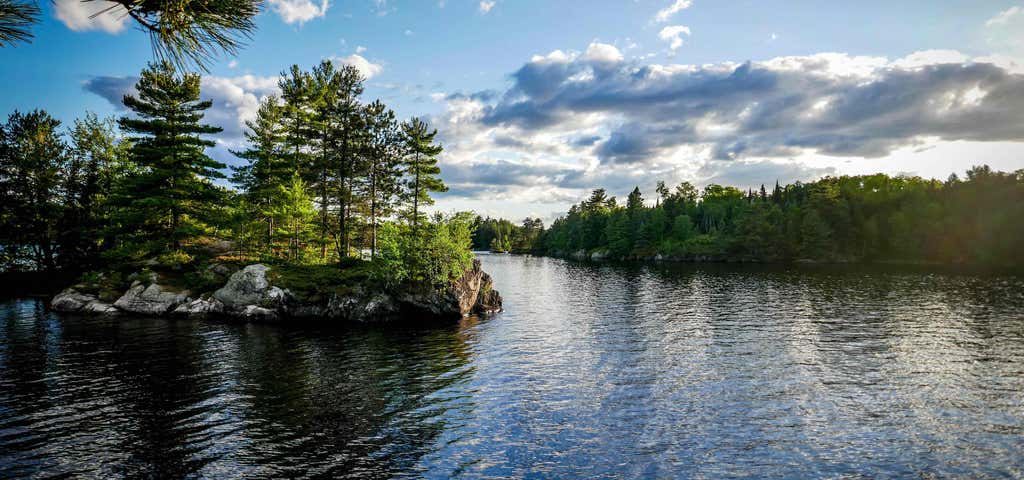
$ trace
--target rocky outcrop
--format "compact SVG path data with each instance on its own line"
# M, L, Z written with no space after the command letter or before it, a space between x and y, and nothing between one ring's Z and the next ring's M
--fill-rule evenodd
M491 314L501 310L501 295L494 289L493 279L481 269L480 261L474 260L472 266L458 279L441 289L399 290L372 290L362 284L314 301L300 301L286 289L273 285L268 276L271 267L260 264L250 265L232 274L223 287L208 295L191 299L188 291L174 292L158 284L155 276L135 280L127 292L111 305L103 302L94 295L71 288L54 297L52 307L57 311L87 313L115 313L120 311L153 316L171 315L191 317L226 317L252 321L271 321L289 318L322 319L358 322L372 322L429 318L453 319L472 314Z
M268 266L260 264L246 266L247 267L231 275L226 285L212 294L213 299L220 302L226 309L240 312L251 306L255 306L266 309L282 309L287 307L291 296L286 290L271 285L267 278L267 273L271 270Z
M116 314L119 310L108 303L101 301L96 295L80 292L74 288L69 288L53 298L52 305L55 310L66 312L96 314Z
M190 300L188 291L178 292L167 291L157 283L145 284L137 280L132 283L128 291L112 305L122 311L146 315L164 315L173 311L179 306Z

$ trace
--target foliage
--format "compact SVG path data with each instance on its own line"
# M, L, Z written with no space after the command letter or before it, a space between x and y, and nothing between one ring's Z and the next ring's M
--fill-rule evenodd
M763 185L758 192L711 184L699 196L694 186L685 182L671 191L661 182L654 207L644 203L639 188L632 191L625 207L621 207L602 189L596 189L590 197L570 209L568 215L559 219L534 242L533 250L551 254L567 254L579 251L605 251L616 257L642 257L660 254L673 257L778 261L794 260L959 263L1021 267L1024 239L1024 171L1000 174L984 166L971 168L963 182L955 176L944 182L905 176L878 175L827 177L813 183L776 186L770 195Z
M132 134L131 160L140 168L137 173L124 178L112 199L116 208L113 227L118 233L119 251L135 257L181 250L190 240L208 233L208 224L214 220L224 194L221 188L215 186L210 180L224 177L220 170L226 167L206 155L204 149L215 144L201 136L220 132L221 128L201 124L203 112L211 106L211 102L199 100L199 76L194 74L178 75L171 63L152 64L144 71L136 87L139 97L126 95L123 102L135 114L119 119L121 128Z
M40 9L34 2L24 2L12 0L0 0L0 47L10 46L18 42L31 40L33 36L29 27L38 20Z
M494 219L489 217L485 218L477 216L473 222L472 248L479 251L506 252L526 253L532 251L544 229L543 222L538 218L526 218L520 226L504 219Z
M133 113L114 122L90 114L75 123L66 144L57 121L44 112L14 113L0 131L0 195L6 208L0 211L0 269L87 271L105 262L104 270L134 272L143 266L154 268L169 285L184 289L207 289L222 281L204 267L214 264L271 263L287 282L314 296L332 285L374 280L390 286L438 287L460 276L471 266L473 219L467 214L427 217L422 207L433 204L430 193L444 190L436 160L442 148L433 141L437 133L418 118L402 125L382 102L362 103L363 79L356 68L324 62L308 73L294 66L280 78L281 96L263 98L255 119L247 123L247 148L234 153L247 162L233 170L234 191L215 185L226 167L205 154L214 143L205 137L221 129L201 123L211 102L200 99L199 76L181 73L169 62L153 64L143 71L134 95L123 99ZM131 136L122 138L118 128Z
M373 277L389 284L405 282L438 287L460 277L472 264L473 254L470 248L472 241L472 215L466 213L445 216L439 214L418 228L395 223L387 224L381 227L378 254L373 261Z
M205 70L209 63L222 54L233 56L255 30L254 17L259 13L262 1L257 0L112 0L108 7L100 11L95 15L126 15L132 18L142 30L149 34L153 51L158 62L167 62L185 71L193 66ZM40 11L35 2L21 2L14 0L0 0L0 47L32 39L30 26L38 21ZM79 0L87 3L93 0Z

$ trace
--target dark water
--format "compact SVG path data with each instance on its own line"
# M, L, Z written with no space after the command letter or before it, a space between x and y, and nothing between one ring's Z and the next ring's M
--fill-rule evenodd
M428 329L352 329L240 325L133 318L110 320L57 317L30 300L0 303L0 477L351 477L712 478L750 475L761 477L1021 477L1024 473L1024 278L828 270L808 271L698 267L667 269L580 266L549 259L489 255L483 261L506 298L506 312L493 318Z

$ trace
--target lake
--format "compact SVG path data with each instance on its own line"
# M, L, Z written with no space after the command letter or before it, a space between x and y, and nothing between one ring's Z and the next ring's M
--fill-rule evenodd
M1021 477L1024 473L1024 277L837 267L643 266L588 265L526 256L484 255L481 260L505 298L505 312L486 319L468 318L457 324L422 328L255 325L141 318L106 319L62 317L46 311L43 302L25 299L0 302L0 477L40 476L119 477L581 478L870 477Z

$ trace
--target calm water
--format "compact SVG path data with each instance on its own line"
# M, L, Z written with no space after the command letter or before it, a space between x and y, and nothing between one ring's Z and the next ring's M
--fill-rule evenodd
M134 318L111 320L58 317L30 299L0 303L0 477L36 476L133 477L490 477L572 478L629 477L707 478L752 475L763 477L1021 477L1024 473L1024 278L909 273L709 267L637 268L574 265L559 260L489 255L483 261L505 297L507 311L496 317L429 329L351 329L241 325Z

